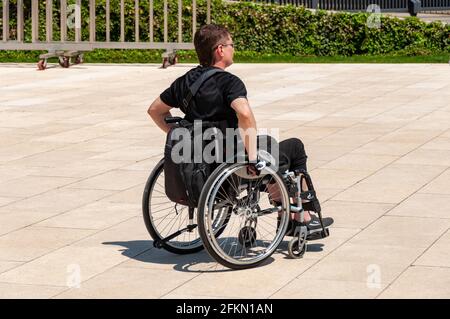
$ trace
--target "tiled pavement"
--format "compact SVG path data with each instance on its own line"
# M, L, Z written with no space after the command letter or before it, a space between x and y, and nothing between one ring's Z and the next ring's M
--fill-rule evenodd
M164 136L147 117L146 110L152 100L178 76L186 72L193 65L179 65L163 70L154 65L79 65L69 69L53 68L38 73L33 65L0 65L0 297L77 298L340 298L450 298L450 67L446 64L389 65L375 64L236 64L229 69L244 80L260 127L280 129L280 138L297 136L304 141L309 157L309 168L322 202L324 214L335 218L330 237L313 243L303 259L293 260L286 257L286 242L263 267L243 271L228 271L214 263L206 252L184 256L173 255L153 248L141 216L141 196L147 176L161 156ZM80 287L73 287L79 278Z

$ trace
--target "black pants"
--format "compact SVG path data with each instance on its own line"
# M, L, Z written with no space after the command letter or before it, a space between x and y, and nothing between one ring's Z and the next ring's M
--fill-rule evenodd
M282 172L286 171L287 169L291 171L295 169L302 169L307 171L307 157L304 146L300 139L296 138L290 138L285 140L284 140L279 143L280 163L280 167L279 171Z
M273 156L278 157L278 167L279 167L278 172L283 173L287 170L291 171L295 169L300 169L307 170L306 161L307 163L307 157L304 146L300 139L296 138L290 138L282 141L278 143L274 138L267 135L259 135L258 138L258 149L267 151ZM275 144L278 148L278 156L274 151Z

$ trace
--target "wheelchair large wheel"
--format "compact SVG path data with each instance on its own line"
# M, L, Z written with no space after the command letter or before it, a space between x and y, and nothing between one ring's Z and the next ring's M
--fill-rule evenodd
M163 240L189 225L189 207L174 203L165 195L164 164L164 160L161 160L153 170L147 181L144 191L143 198L143 217L148 231L154 241L154 245L159 248L163 248L173 253L180 254L186 254L193 253L203 250L203 245L196 226L190 231L185 231L167 241ZM196 211L193 208L191 215Z
M223 163L212 174L203 188L198 207L198 218L199 232L204 245L211 257L224 266L234 269L243 269L256 266L272 255L282 241L288 225L290 212L290 205L288 192L281 176L277 174L275 170L266 166L259 176L252 176L247 174L246 165L241 163L235 164ZM217 211L227 206L229 214L223 224L226 228L219 234L216 230Z
M197 225L189 222L195 220L196 209L174 203L166 196L165 191L164 160L162 159L153 170L148 179L144 190L143 199L143 216L146 227L154 242L154 246L158 248L163 248L173 253L180 254L187 254L199 252L203 249L203 244L199 234ZM220 207L218 205L213 218L213 228L217 237L225 230L231 211L229 207L225 206ZM191 230L186 230L186 228L191 228Z

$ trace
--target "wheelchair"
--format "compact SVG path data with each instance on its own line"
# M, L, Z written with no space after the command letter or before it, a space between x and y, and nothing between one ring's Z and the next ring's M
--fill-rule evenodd
M303 170L287 171L281 174L269 165L262 169L259 176L247 174L247 163L221 163L208 178L202 190L197 207L190 207L173 202L165 195L164 159L161 159L151 173L145 186L143 197L143 216L146 227L152 238L154 247L178 254L188 254L198 252L205 248L211 257L219 263L231 269L244 269L257 266L271 256L282 242L288 229L291 214L299 214L300 222L295 224L288 247L288 253L293 258L301 258L307 250L308 240L329 237L329 229L323 226L320 204L318 200L309 174ZM322 225L321 229L309 230L304 222L304 210L316 212Z

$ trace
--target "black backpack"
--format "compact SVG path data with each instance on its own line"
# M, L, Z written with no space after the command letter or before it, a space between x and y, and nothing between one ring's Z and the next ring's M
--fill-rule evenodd
M183 119L173 126L167 135L164 154L165 191L168 198L174 202L191 207L197 207L199 198L204 185L208 178L219 164L217 163L209 163L205 162L202 155L201 161L194 161L194 143L191 141L200 141L210 143L210 141L205 141L199 136L195 136L195 134L203 133L207 128L220 129L219 127L223 126L223 122L202 122L202 129L195 129L197 122L193 123ZM186 129L191 140L190 147L190 152L191 156L187 161L179 163L174 161L172 157L172 151L175 146L182 141L177 138L174 133L176 128L182 128ZM186 113L190 104L192 97L194 97L201 85L210 77L216 73L225 71L219 69L211 69L202 74L189 89L189 93L183 100L184 112ZM180 154L183 159L185 154ZM205 145L200 148L203 150Z

